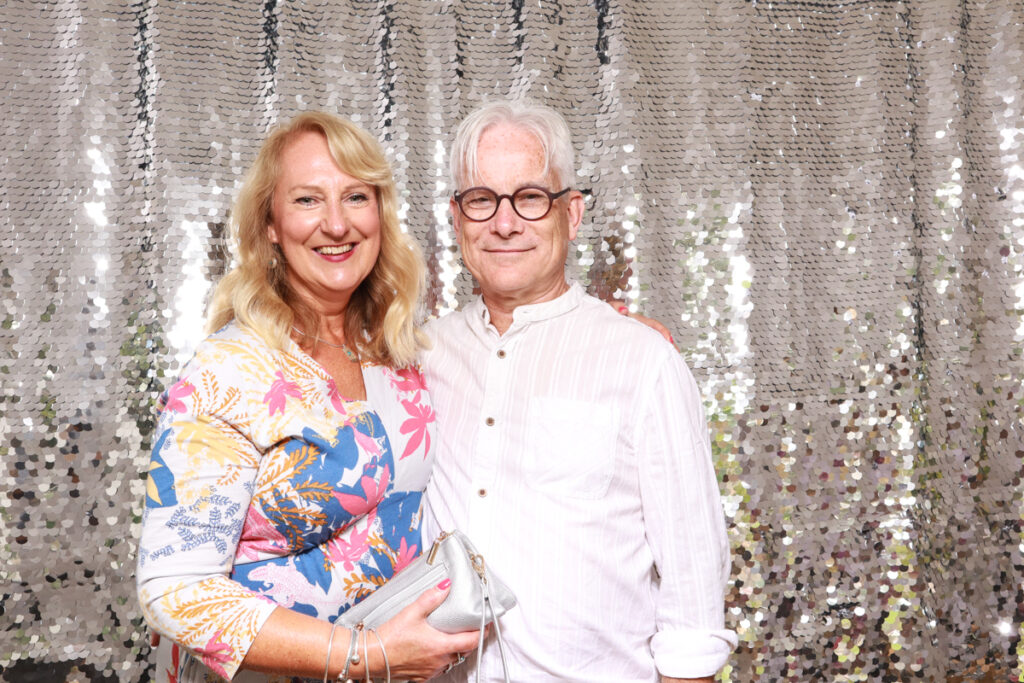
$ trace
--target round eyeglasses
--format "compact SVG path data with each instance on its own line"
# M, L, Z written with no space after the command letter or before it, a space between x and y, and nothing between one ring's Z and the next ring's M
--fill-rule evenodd
M501 201L507 198L516 214L525 220L534 221L542 219L549 213L554 201L572 189L568 187L557 193L552 193L542 187L527 186L518 189L512 194L499 194L487 187L473 187L461 193L455 193L454 198L464 216L472 221L480 222L489 220L496 214Z

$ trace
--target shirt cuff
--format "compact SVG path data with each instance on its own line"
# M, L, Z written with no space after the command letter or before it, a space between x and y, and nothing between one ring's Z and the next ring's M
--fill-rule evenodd
M735 632L728 630L676 629L667 631L661 631L654 635L651 642L651 648L656 667L660 675L679 678L695 678L711 676L724 666L738 641Z

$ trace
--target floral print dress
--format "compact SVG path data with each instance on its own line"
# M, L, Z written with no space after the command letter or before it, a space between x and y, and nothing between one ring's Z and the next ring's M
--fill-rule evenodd
M164 636L158 649L156 681L183 683L198 681L289 681L293 678L237 671L260 628L277 605L331 621L410 562L422 549L419 529L421 498L432 464L433 411L418 370L363 365L366 401L343 398L324 369L290 340L283 351L272 350L248 329L234 322L203 342L177 382L161 396L161 414L150 464L137 574L139 599L148 622Z

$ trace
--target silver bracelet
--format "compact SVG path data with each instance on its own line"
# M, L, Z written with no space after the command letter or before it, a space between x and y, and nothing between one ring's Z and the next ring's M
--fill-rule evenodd
M380 649L381 650L385 668L385 683L391 683L391 678L389 662L387 657L385 648L381 637L376 629L370 629L370 631L377 639Z
M357 627L350 630L350 640L345 662L344 668L337 680L346 683L355 683L349 676L350 668L352 664L359 664L360 658L357 649L357 644L360 627Z
M364 662L365 683L372 683L370 672L368 650L368 635L364 629L363 634Z
M323 679L323 683L327 683L331 658L331 654L335 630L338 625L336 620L331 627L327 649L327 654Z

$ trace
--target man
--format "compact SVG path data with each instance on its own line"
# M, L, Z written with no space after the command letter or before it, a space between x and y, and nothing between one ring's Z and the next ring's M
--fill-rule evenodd
M424 372L440 422L434 475L427 491L424 539L453 527L468 533L489 565L515 591L520 605L500 619L512 681L651 682L710 678L725 662L737 639L724 626L724 588L729 569L728 544L699 392L677 351L655 332L618 314L565 279L564 266L570 241L575 238L585 208L582 194L573 188L573 153L568 129L558 113L537 105L498 103L476 110L459 127L452 154L452 171L457 190L450 205L464 263L479 284L483 297L429 326L434 348L424 355ZM488 647L479 665L486 681L502 681L499 648ZM475 654L443 680L475 680Z

